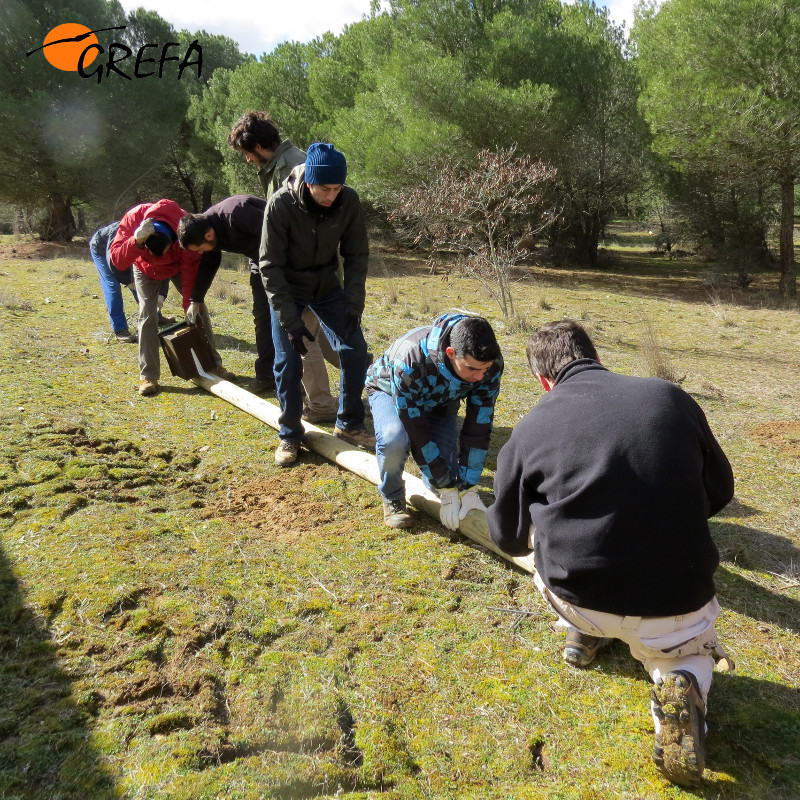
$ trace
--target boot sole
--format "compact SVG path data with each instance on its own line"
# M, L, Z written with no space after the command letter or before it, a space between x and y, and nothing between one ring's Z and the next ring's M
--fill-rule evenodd
M700 783L705 765L704 749L705 727L704 714L695 701L695 691L691 679L680 673L668 673L660 686L653 687L652 696L654 711L662 726L656 740L653 753L653 761L669 780L682 786L695 786Z

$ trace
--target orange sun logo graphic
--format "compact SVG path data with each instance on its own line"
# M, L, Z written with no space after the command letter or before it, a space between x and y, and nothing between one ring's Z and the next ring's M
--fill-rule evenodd
M42 49L47 60L51 65L63 71L76 71L82 54L90 45L98 45L98 38L90 28L77 23L64 23L53 28L45 37ZM84 60L83 66L87 66L93 62L97 56L99 50L93 50Z

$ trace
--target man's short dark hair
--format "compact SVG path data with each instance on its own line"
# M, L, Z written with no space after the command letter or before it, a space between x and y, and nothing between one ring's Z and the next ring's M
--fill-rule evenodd
M526 352L530 368L534 374L539 374L553 381L562 369L571 362L580 359L598 359L597 351L588 334L578 323L571 320L561 320L545 324L530 336L527 343Z
M237 121L228 135L228 143L233 150L253 152L258 145L268 150L276 150L281 143L280 135L276 125L272 122L268 113L252 110L243 114L241 118Z
M150 235L144 244L145 248L153 255L157 257L163 256L169 248L171 244L171 241L168 236L162 233L157 232Z
M182 217L179 222L177 234L179 243L182 248L186 249L190 246L199 246L206 242L205 235L208 230L213 228L206 214L195 214L189 213Z
M460 358L469 356L480 362L488 362L497 360L500 356L500 348L493 330L487 319L477 317L466 317L455 324L451 331L449 344L455 351L455 355Z

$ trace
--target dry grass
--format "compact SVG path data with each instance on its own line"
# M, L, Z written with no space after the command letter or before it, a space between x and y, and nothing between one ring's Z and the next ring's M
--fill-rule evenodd
M790 800L800 782L800 634L798 446L792 424L800 420L800 362L796 353L797 305L778 303L772 275L759 275L749 291L731 295L728 326L708 303L698 264L645 257L631 247L614 270L588 271L537 266L517 284L518 308L531 326L562 317L582 318L591 330L607 367L630 374L645 374L641 319L649 320L658 351L702 405L735 467L737 498L711 525L723 558L717 581L723 612L719 633L739 665L736 674L718 676L711 697L707 780L693 793L666 784L649 761L652 738L646 675L617 644L587 672L574 672L560 661L561 638L528 576L419 515L408 532L383 528L375 487L308 453L290 472L272 466L275 432L213 396L164 373L164 392L148 400L137 395L136 347L111 343L92 264L66 259L55 270L81 274L47 304L53 264L0 258L5 293L31 305L25 313L0 303L0 568L2 572L0 797L74 800L340 797L352 800L604 798ZM472 281L432 277L423 258L386 252L389 275L376 268L368 283L365 324L373 353L405 331L450 308L468 308L497 322L507 367L485 482L490 487L497 450L540 394L525 364L524 333L505 330L489 298ZM210 297L216 336L228 367L248 377L254 358L249 300L234 304ZM248 297L247 273L225 268L217 279ZM180 313L171 295L164 313Z

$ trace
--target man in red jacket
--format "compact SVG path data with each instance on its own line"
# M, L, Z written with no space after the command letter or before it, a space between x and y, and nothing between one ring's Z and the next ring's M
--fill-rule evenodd
M160 375L160 363L158 333L158 289L163 279L170 279L182 295L184 311L188 312L201 254L183 250L179 245L176 234L179 221L186 213L177 203L168 199L162 199L154 203L144 203L131 208L123 217L109 250L113 262L118 269L123 270L133 265L134 282L139 299L139 361L141 384L138 392L144 396L157 394ZM226 380L234 380L235 376L224 368L215 344L207 307L202 303L195 306L207 336L217 365L211 372Z

